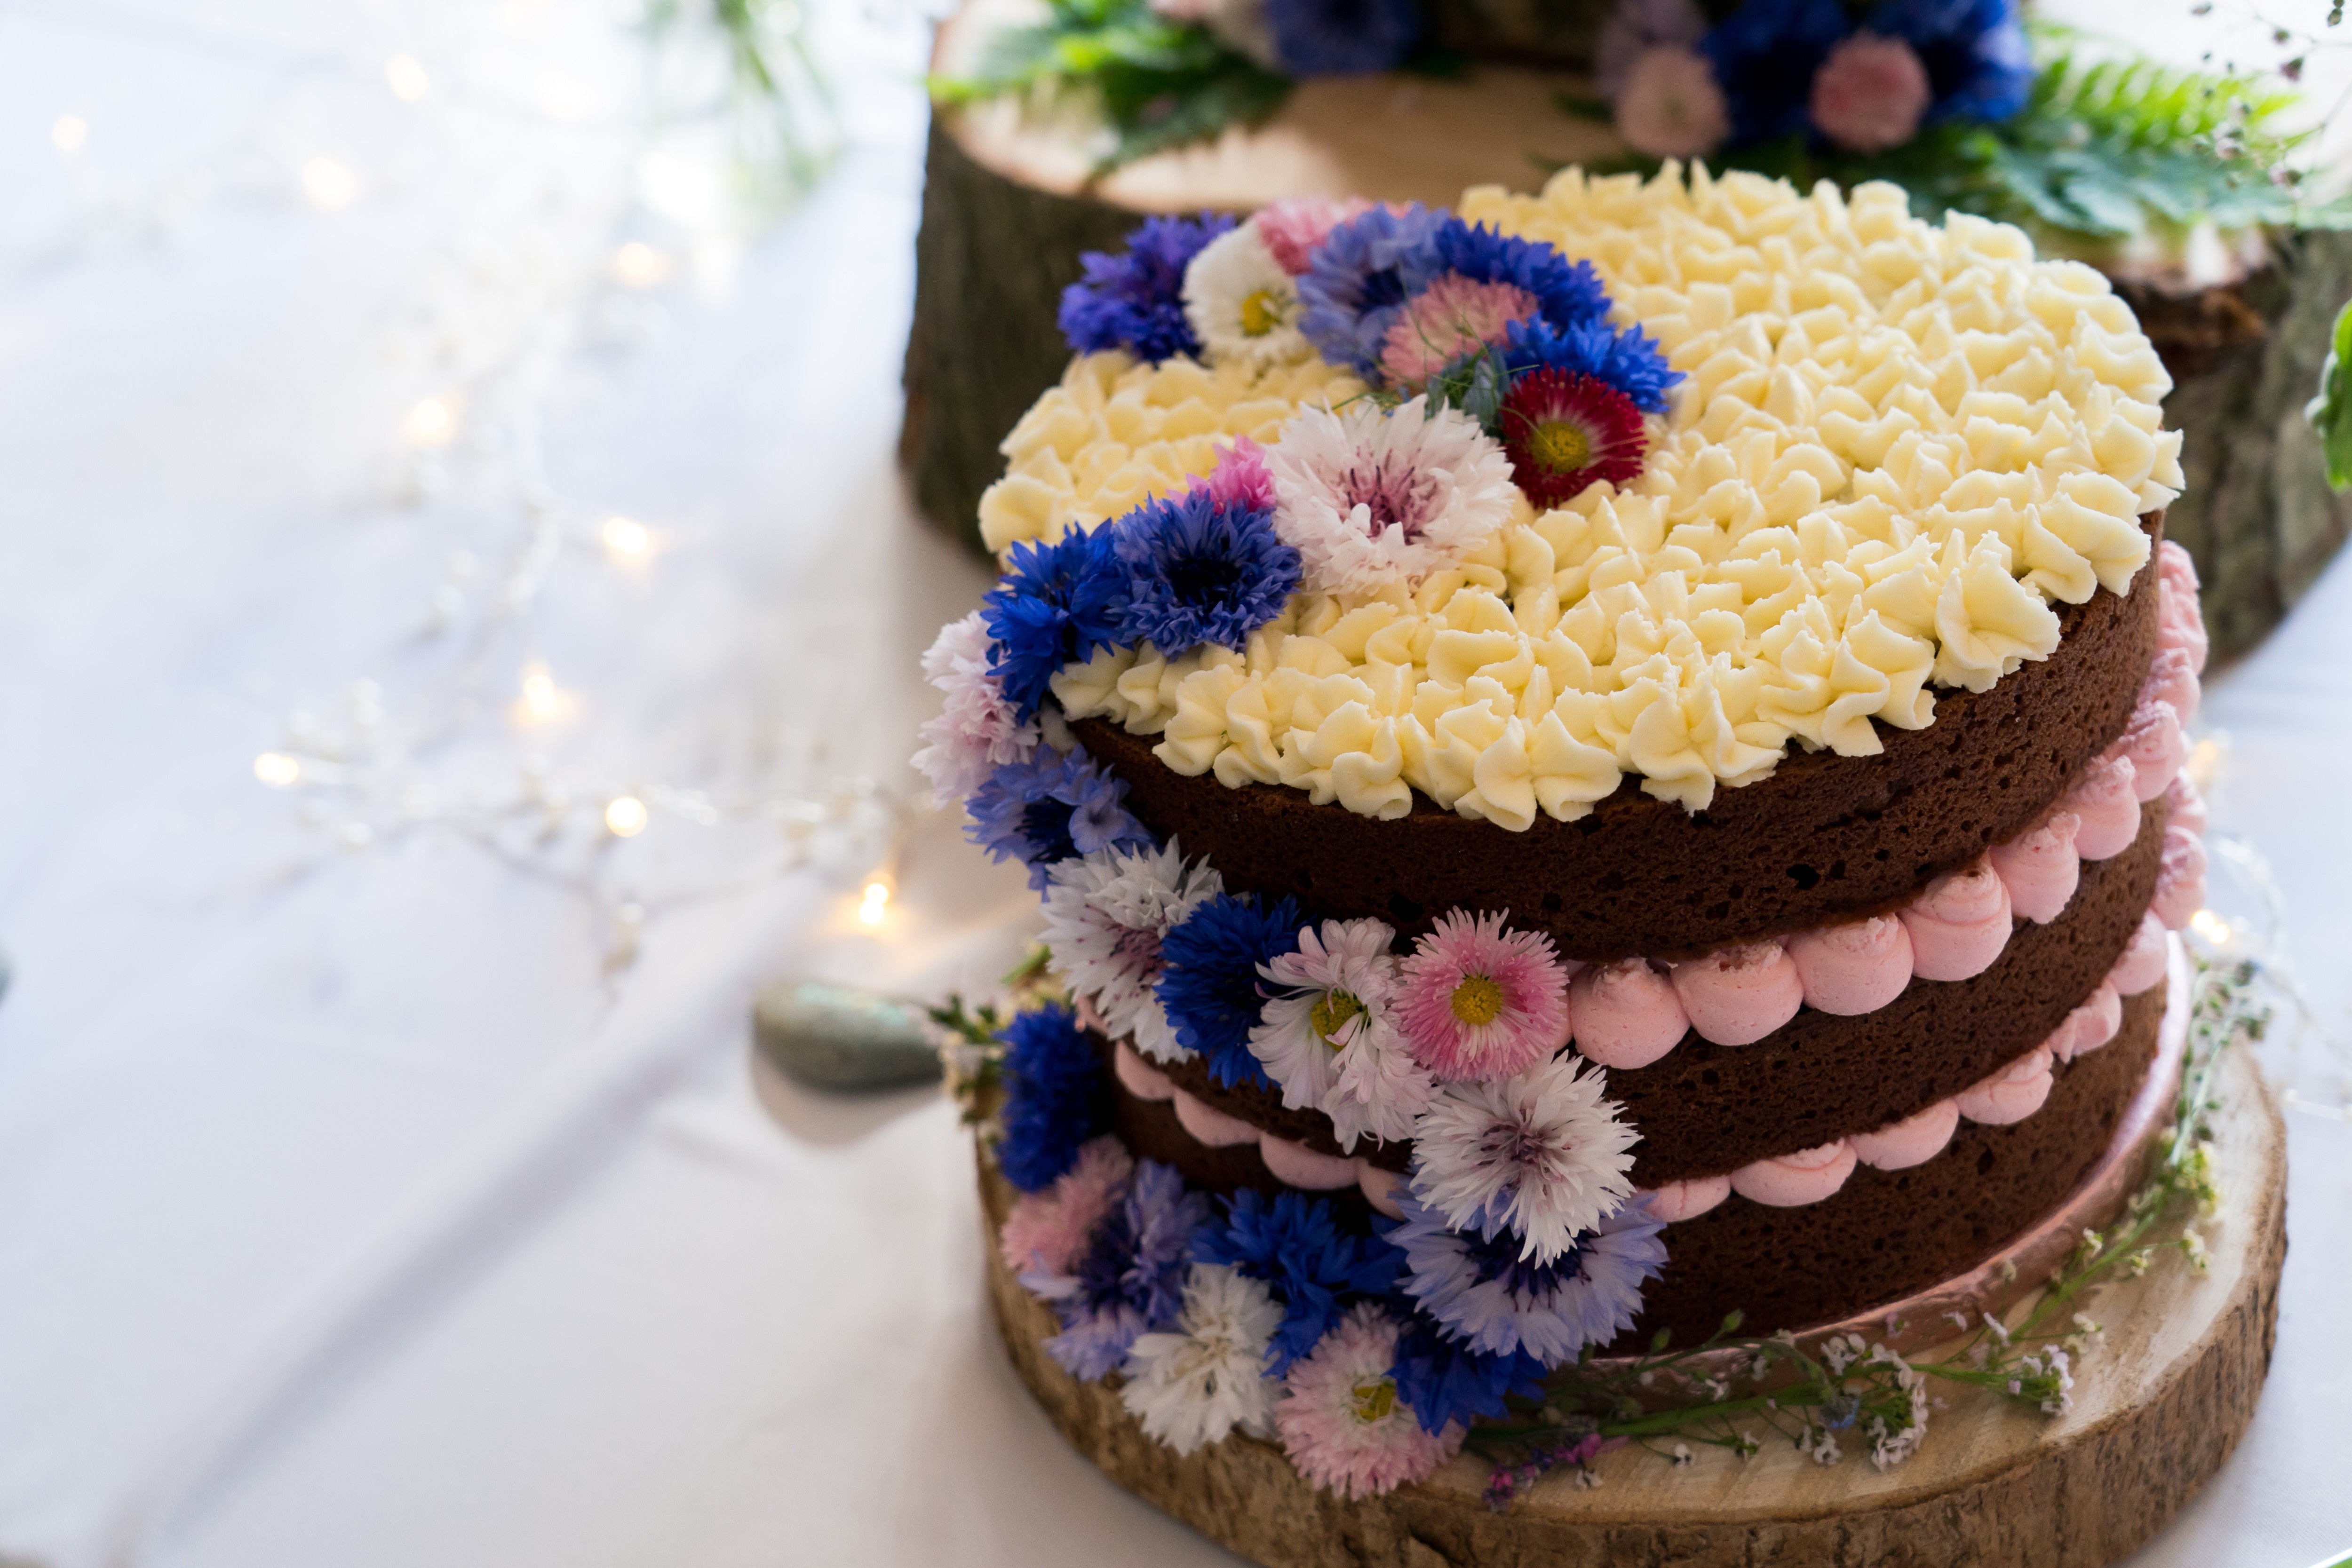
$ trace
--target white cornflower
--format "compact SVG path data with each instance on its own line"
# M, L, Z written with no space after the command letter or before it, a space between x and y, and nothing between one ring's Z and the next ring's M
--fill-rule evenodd
M1284 271L1254 223L1239 225L1209 243L1187 267L1181 289L1186 314L1211 363L1235 361L1258 367L1304 361L1316 352L1297 327L1301 308L1294 278Z
M1160 945L1167 933L1202 903L1222 892L1222 878L1205 862L1188 867L1174 841L1159 850L1117 846L1055 863L1048 869L1043 939L1074 993L1090 1001L1114 1034L1126 1034L1147 1058L1171 1062L1192 1054L1179 1042L1153 988L1162 969Z
M1432 410L1418 396L1391 413L1369 402L1303 410L1286 424L1266 458L1277 497L1276 532L1301 553L1307 589L1335 592L1369 592L1391 583L1412 581L1475 549L1507 521L1517 494L1505 450L1465 414L1450 407Z
M1251 1050L1283 1092L1285 1106L1320 1110L1329 1117L1343 1152L1367 1135L1384 1141L1409 1138L1418 1116L1436 1092L1436 1082L1409 1053L1392 1015L1397 964L1390 950L1395 931L1378 919L1331 921L1301 931L1299 947L1259 967L1275 989L1250 1034Z
M1271 1436L1273 1406L1280 1385L1265 1373L1265 1352L1285 1314L1266 1286L1227 1265L1195 1264L1189 1275L1173 1332L1147 1333L1137 1338L1123 1369L1127 1379L1119 1397L1149 1434L1184 1455L1220 1440L1237 1427L1252 1436Z
M1630 1149L1639 1134L1618 1119L1616 1104L1602 1098L1602 1072L1583 1073L1583 1058L1556 1057L1507 1080L1448 1083L1423 1114L1418 1126L1412 1184L1415 1195L1458 1228L1507 1225L1523 1239L1522 1257L1549 1263L1632 1195Z
M944 626L920 662L925 676L946 697L942 712L921 727L919 735L928 744L915 754L912 763L932 781L934 803L945 810L960 806L999 765L1028 759L1041 739L1036 721L1018 721L997 677L990 673L992 639L978 611Z

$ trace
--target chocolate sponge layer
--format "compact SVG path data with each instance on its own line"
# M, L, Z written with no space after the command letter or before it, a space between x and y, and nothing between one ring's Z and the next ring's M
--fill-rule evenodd
M1514 925L1549 931L1565 956L1593 960L1684 955L1746 937L1790 931L1891 906L1925 882L2022 830L2054 800L2079 768L2123 732L2154 653L2158 601L2154 553L2124 598L2099 590L2084 605L2059 607L2063 639L2050 659L2024 664L1983 693L1937 691L1933 723L1916 732L1878 726L1881 756L1791 755L1761 781L1717 790L1709 810L1694 814L1643 793L1630 776L1588 816L1568 824L1542 815L1523 833L1452 813L1418 796L1408 817L1380 821L1279 785L1228 789L1213 776L1181 777L1151 755L1155 741L1095 718L1073 726L1086 747L1128 786L1128 808L1150 828L1217 867L1231 890L1294 896L1311 918L1377 915L1415 936L1448 909L1509 910ZM2153 538L2161 532L2159 513L2142 520Z

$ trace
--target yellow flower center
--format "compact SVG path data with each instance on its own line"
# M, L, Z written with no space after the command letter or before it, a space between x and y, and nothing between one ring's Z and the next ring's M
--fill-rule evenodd
M1365 1009L1360 999L1349 994L1334 990L1327 992L1317 1001L1310 1014L1310 1023L1326 1045L1336 1051L1342 1049L1336 1037L1350 1020L1362 1014Z
M1565 420L1549 420L1538 424L1528 444L1538 464L1550 472L1565 474L1588 466L1592 455L1591 442L1587 433L1580 424Z
M1266 335L1282 325L1284 320L1283 302L1272 289L1261 288L1245 297L1240 305L1240 323L1244 334L1254 339Z
M1455 988L1451 998L1452 1010L1456 1019L1465 1024L1481 1026L1492 1023L1503 1010L1504 996L1500 986L1489 977L1471 976L1463 980Z
M1367 1425L1376 1424L1388 1418L1395 1410L1397 1389L1392 1378L1383 1377L1355 1385L1351 1390L1353 1414L1358 1420Z

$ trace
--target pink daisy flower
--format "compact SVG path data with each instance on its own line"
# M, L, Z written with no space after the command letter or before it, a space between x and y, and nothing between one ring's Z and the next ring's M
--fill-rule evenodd
M1520 1073L1554 1055L1569 1040L1568 976L1548 936L1536 931L1504 931L1501 913L1474 916L1457 909L1442 917L1401 965L1397 1014L1412 1055L1441 1081L1496 1080Z
M1430 1434L1401 1396L1393 1374L1398 1335L1397 1322L1375 1304L1360 1302L1286 1375L1286 1396L1276 1406L1275 1415L1286 1454L1304 1477L1348 1500L1370 1498L1426 1477L1459 1449L1465 1433L1460 1423L1449 1422L1441 1433Z
M1370 210L1372 204L1358 197L1344 201L1311 196L1278 200L1259 212L1252 221L1278 266L1294 277L1307 272L1313 250L1326 239L1333 228Z
M1006 1218L998 1237L1002 1254L1017 1276L1070 1274L1090 1243L1096 1228L1122 1198L1132 1170L1132 1158L1116 1137L1104 1134L1081 1146L1075 1165L1046 1188L1021 1197Z
M1534 317L1538 304L1530 293L1508 282L1481 282L1449 273L1432 283L1411 300L1390 328L1384 342L1381 367L1393 382L1421 383L1463 355L1483 346L1503 343L1508 326Z
M1639 409L1624 392L1591 375L1548 367L1518 378L1503 402L1498 423L1516 482L1538 510L1563 505L1600 480L1622 486L1641 475L1648 445L1647 430Z

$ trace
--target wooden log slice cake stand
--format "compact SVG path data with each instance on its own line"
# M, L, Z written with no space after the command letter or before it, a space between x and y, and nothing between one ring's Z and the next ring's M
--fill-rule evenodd
M929 134L899 455L921 510L936 525L977 545L977 503L1004 467L997 444L1069 362L1055 315L1062 289L1078 278L1081 252L1116 248L1142 215L1211 210L1244 214L1284 195L1326 194L1451 206L1474 183L1534 189L1555 165L1616 155L1622 148L1606 130L1559 111L1553 97L1584 78L1556 68L1483 62L1457 80L1391 76L1306 80L1265 127L1230 131L1214 143L1145 158L1097 180L1086 122L1041 120L1008 101L936 112ZM2214 654L2225 659L2253 645L2303 594L2352 530L2352 497L2328 492L2316 438L2301 413L2316 383L2335 311L2352 292L2352 233L2287 235L2268 265L2235 283L2199 289L2165 277L2118 280L2179 385L2167 402L2168 423L2185 432L2186 494L2171 507L2167 531L2197 559ZM941 76L967 71L1013 0L977 0L940 27L932 65Z
M2105 1284L2089 1298L2105 1335L2077 1364L2072 1410L2051 1418L1976 1388L1932 1383L1940 1401L1916 1455L1883 1473L1860 1454L1821 1467L1777 1437L1747 1461L1710 1448L1685 1469L1633 1448L1600 1458L1596 1489L1556 1472L1500 1513L1482 1500L1488 1465L1465 1452L1423 1482L1368 1501L1347 1502L1304 1481L1276 1445L1238 1436L1185 1457L1146 1436L1109 1385L1076 1382L1042 1350L1057 1324L1005 1268L993 1238L1015 1194L983 1157L981 1174L990 1297L1014 1367L1060 1433L1116 1483L1246 1558L1277 1568L1725 1568L1759 1563L1939 1568L2099 1568L2145 1542L2226 1460L2253 1414L2273 1343L2284 1235L2284 1128L2255 1064L2242 1048L2222 1063L2213 1154L2223 1211L2207 1228L2210 1267L2200 1274L2167 1254L2142 1278ZM2050 1253L2137 1182L2152 1130L2169 1124L2187 988L2177 968L2164 1053L2105 1161L2052 1219L1976 1271L1893 1309L1923 1324L1963 1297L1984 1298L2004 1256L2021 1261L2011 1301L2048 1273ZM1883 1339L1883 1308L1862 1328Z

